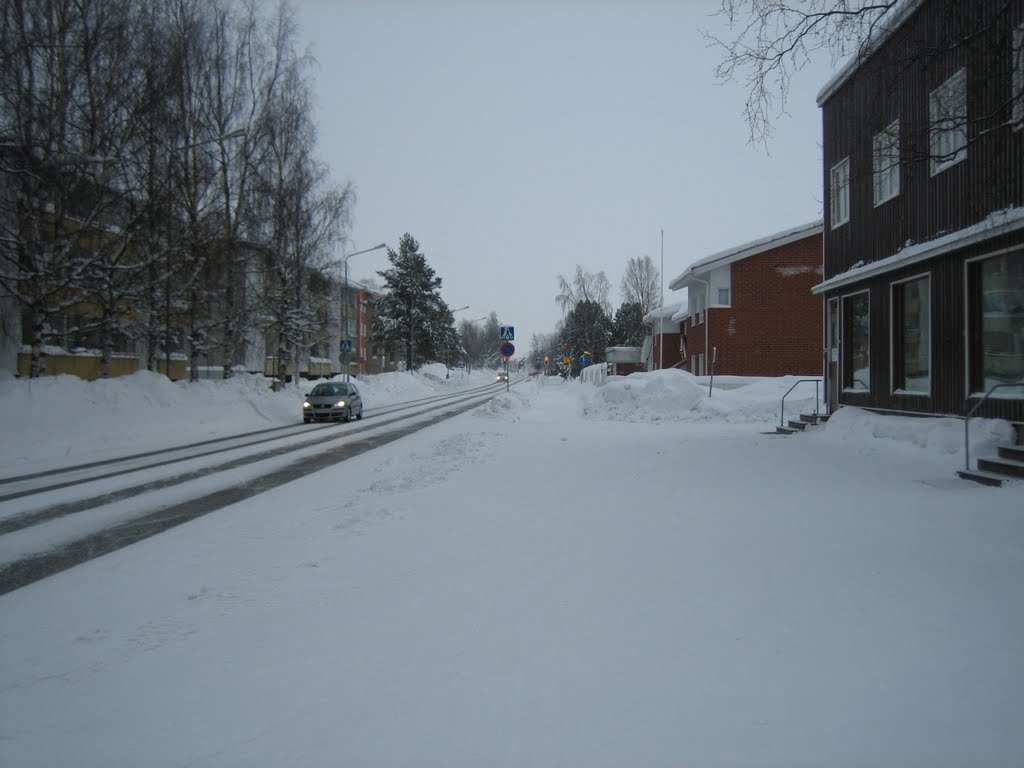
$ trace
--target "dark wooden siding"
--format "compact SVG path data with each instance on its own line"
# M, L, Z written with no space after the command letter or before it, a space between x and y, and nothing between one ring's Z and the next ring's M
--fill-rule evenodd
M928 242L978 223L995 211L1024 205L1024 128L1010 124L1012 33L1024 20L1024 0L928 0L823 103L824 187L825 195L824 276L827 280L864 264L896 255L907 245ZM840 394L840 403L891 410L941 414L965 414L976 401L968 399L966 373L968 349L964 277L966 260L1005 248L1017 248L1024 259L1024 231L1008 234L825 293L825 300L867 289L870 293L871 392ZM893 282L928 273L931 281L931 391L927 397L894 394L892 381L891 292ZM966 159L932 176L929 156L929 94L961 68L967 72L968 143ZM895 198L875 207L873 197L872 138L896 119L900 119L900 192ZM830 224L829 168L849 156L851 181L849 222L833 230ZM1024 421L1024 397L988 401L978 415Z
M895 254L909 242L920 243L979 222L993 211L1024 204L1024 131L1010 125L1012 29L1024 21L1024 0L929 0L823 105L824 179L826 221L824 274L826 279L846 271L859 262L872 262ZM933 176L929 160L929 94L964 66L967 72L968 132L967 159ZM876 207L873 198L872 137L898 118L900 122L900 195ZM829 169L845 156L850 158L850 221L834 230L829 219ZM965 38L969 42L950 48L949 41Z

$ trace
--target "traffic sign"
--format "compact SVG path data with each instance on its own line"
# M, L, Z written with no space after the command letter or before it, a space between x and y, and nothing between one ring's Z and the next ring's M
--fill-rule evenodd
M499 326L499 339L502 341L514 341L514 326Z
M571 362L571 358L568 356L563 356L562 361L563 365L569 365Z
M590 364L590 358L584 355L579 358L579 362L581 367L585 367Z
M340 352L352 352L353 348L352 339L340 339Z
M515 348L513 344L509 342L505 342L505 343L501 345L500 350L501 354L506 357L511 357L515 352Z

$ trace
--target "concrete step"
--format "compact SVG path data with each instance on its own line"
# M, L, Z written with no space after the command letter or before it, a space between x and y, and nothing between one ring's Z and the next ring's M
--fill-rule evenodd
M786 435L790 435L794 434L797 430L782 426L776 426L776 433Z
M787 425L790 429L798 431L804 431L808 425L808 423L804 421L792 420L787 421Z
M1012 446L1000 446L998 449L998 454L1000 458L1008 459L1021 462L1024 462L1024 445L1014 445Z
M1011 459L993 458L982 458L978 460L978 469L985 471L1009 476L1013 478L1024 478L1024 461L1019 461Z
M973 471L963 470L958 470L957 474L961 478L992 487L1001 487L1008 478L1004 475L980 470Z
M828 417L821 414L800 414L800 420L810 424L816 424L826 422Z

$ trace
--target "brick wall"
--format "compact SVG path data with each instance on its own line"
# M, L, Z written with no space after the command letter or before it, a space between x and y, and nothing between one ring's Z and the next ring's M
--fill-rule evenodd
M660 368L668 369L680 362L680 345L681 333L676 333L666 333L653 335L652 358L653 363L652 368L656 370ZM664 343L664 352L660 347Z
M731 266L731 307L708 310L708 347L717 347L716 375L758 376L780 376L787 375L820 376L823 369L823 317L822 298L811 294L811 288L822 281L822 237L818 234L735 262ZM705 328L703 324L693 325L687 320L687 352L692 356L705 352Z

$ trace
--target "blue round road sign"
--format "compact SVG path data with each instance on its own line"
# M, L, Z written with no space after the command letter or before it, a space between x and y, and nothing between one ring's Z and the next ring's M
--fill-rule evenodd
M582 367L586 367L590 362L590 358L584 355L579 358L579 362Z
M500 348L501 354L506 357L510 357L514 355L515 351L514 345L510 342L504 342Z

